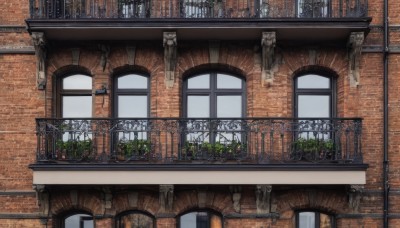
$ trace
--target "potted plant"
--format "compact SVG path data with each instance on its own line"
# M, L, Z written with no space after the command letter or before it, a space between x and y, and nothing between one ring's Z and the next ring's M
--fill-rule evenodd
M117 160L134 159L147 159L151 151L151 144L150 140L144 139L135 139L133 140L122 140L118 142L117 147Z
M91 139L87 139L83 140L71 140L65 141L61 140L57 140L56 145L56 155L57 159L62 160L81 160L89 158L93 149L93 144Z
M334 142L330 139L326 140L313 138L309 139L299 138L293 142L291 155L293 159L298 160L318 160L329 159L333 158L333 153L335 150L335 146Z

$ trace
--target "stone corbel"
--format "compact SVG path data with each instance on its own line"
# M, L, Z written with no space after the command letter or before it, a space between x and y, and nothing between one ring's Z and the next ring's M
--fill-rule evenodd
M256 200L257 214L261 214L270 213L270 209L271 197L272 186L270 185L257 185L256 188L255 192Z
M235 211L235 212L240 213L241 207L240 201L241 199L241 193L242 189L241 186L230 186L229 189L231 193L232 197L233 207Z
M103 195L104 209L111 209L112 207L112 203L113 197L111 189L107 187L104 187L103 189L102 187Z
M348 199L349 207L352 211L353 213L357 213L358 211L364 188L364 185L350 185L348 191Z
M348 64L349 68L348 72L350 81L350 86L352 87L356 87L359 85L360 79L360 67L361 55L362 45L364 41L364 32L352 32L350 35L348 42Z
M44 90L46 86L46 80L47 82L46 73L46 65L47 51L46 44L47 42L45 36L43 32L32 32L32 37L35 50L36 62L36 71L37 85L39 90Z
M127 57L127 61L128 65L135 65L135 60L136 50L136 46L128 46L126 47Z
M49 198L49 194L44 185L36 185L33 187L36 192L37 204L39 208L39 212L41 216L48 216L49 212L49 203L50 205Z
M173 87L174 81L174 77L177 61L177 37L176 32L164 32L163 35L164 58L165 70L165 83L167 87L168 88L169 88Z
M274 73L275 55L276 37L276 33L274 32L263 32L262 35L261 43L262 49L262 79L264 83L268 84L272 84L274 77Z
M160 185L159 188L159 200L160 208L162 212L171 211L173 207L174 190L174 186L172 185Z
M102 69L104 73L107 64L110 52L110 48L111 49L109 45L101 44L98 46L100 51L101 51L100 65L102 68Z

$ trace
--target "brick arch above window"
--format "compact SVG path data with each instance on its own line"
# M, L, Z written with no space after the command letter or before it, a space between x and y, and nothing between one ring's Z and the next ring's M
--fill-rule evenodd
M234 66L233 66L226 64L202 64L193 67L184 71L181 75L184 80L188 77L193 77L191 76L209 72L219 72L234 75L242 78L247 81L247 73L243 70Z

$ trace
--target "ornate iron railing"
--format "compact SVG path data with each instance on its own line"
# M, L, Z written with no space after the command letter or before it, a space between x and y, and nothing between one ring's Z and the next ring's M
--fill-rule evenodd
M142 18L194 18L198 19L203 18L308 18L332 18L351 17L355 18L367 16L368 6L368 0L150 0L43 0L30 0L30 13L32 19L78 19L115 18L123 19Z
M362 119L347 119L343 118L327 119L258 118L232 119L195 119L173 118L151 118L149 119L37 119L37 162L88 163L126 163L131 162L170 163L178 162L183 163L207 163L236 162L256 164L275 163L362 163L361 138Z

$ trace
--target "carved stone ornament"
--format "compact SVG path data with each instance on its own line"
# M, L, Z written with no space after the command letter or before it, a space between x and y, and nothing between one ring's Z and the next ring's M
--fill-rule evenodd
M276 33L274 32L263 32L262 35L261 43L262 49L262 78L263 82L268 84L272 84L274 77L274 69L273 69L275 62L275 55L276 37Z
M160 209L162 212L171 211L173 206L174 188L174 186L172 185L160 185L159 190L160 190L159 195L159 199Z
M357 213L358 211L364 188L364 185L350 185L350 186L348 190L348 199L349 207L352 211L353 213Z
M240 203L241 197L241 186L230 186L229 188L232 195L233 207L235 211L235 212L240 213L241 207Z
M136 50L136 46L128 46L126 47L127 57L127 61L128 65L135 65L135 60Z
M257 214L261 214L270 213L270 208L271 196L272 186L270 185L257 185L256 188L255 192L256 200Z
M100 43L99 48L101 52L100 66L101 66L103 71L104 73L108 60L108 59L110 52L110 47L109 45L101 44Z
M349 71L348 71L350 82L350 86L352 87L356 87L359 85L360 79L360 65L361 55L362 45L364 41L364 33L362 32L352 32L349 38L348 43L348 61Z
M46 77L46 59L47 57L46 40L43 32L32 32L32 37L35 50L36 62L36 71L37 85L39 90L44 90L46 85L47 78Z
M107 209L111 209L112 207L112 201L113 197L111 189L107 187L105 187L101 190L103 191L103 196L104 208Z
M209 42L209 55L210 63L218 63L219 61L220 44L220 41L216 40Z
M173 86L174 81L174 77L177 61L177 37L176 32L164 32L163 35L164 58L165 70L165 83L167 87L168 88L174 87Z
M35 191L36 190L37 205L39 206L39 211L40 215L45 216L47 216L49 213L49 203L50 205L49 198L49 194L44 185L36 185L33 187Z

